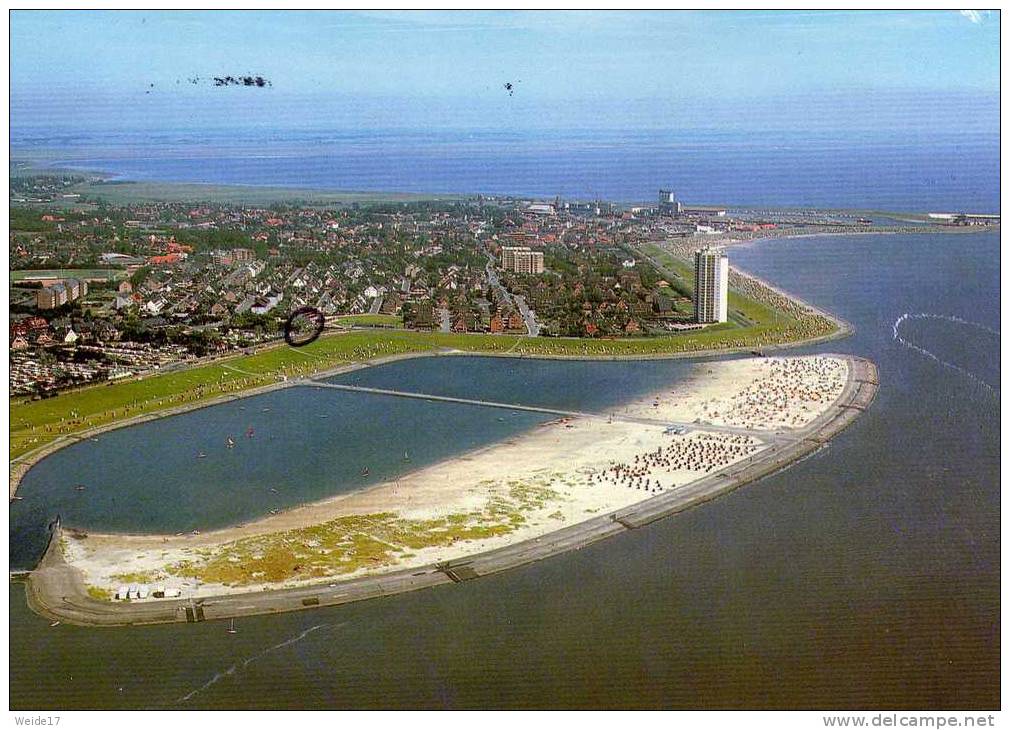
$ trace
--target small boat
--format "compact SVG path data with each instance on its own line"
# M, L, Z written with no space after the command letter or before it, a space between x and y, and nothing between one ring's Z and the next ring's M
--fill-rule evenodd
M265 407L261 409L263 413L264 412L269 412L271 409L269 407Z
M14 501L21 501L25 498L19 495L15 495L12 499Z
M201 451L198 453L196 458L200 459L205 458L206 458L207 454Z
M251 425L247 430L246 433L246 437L251 439L254 435L254 429Z
M81 492L85 491L86 487L82 484L78 484L75 486L75 490Z
M237 629L235 627L235 623L234 618L232 618L229 627L225 632L229 634L233 634L237 633Z
M57 620L58 621L53 621L50 625L50 627L55 627L60 625L62 623L61 622Z
M406 451L404 453L404 461L410 461L409 453Z
M276 509L271 509L270 511L269 509L269 514L274 515L278 514L280 512Z
M90 439L92 440L90 441L94 442L98 442L100 440L96 437L94 437Z
M271 488L268 490L272 493L277 493L277 489L275 488Z
M370 474L370 470L366 467L361 470L361 475L363 476L367 476Z
M234 440L229 436L226 442L227 448L234 448L235 444Z

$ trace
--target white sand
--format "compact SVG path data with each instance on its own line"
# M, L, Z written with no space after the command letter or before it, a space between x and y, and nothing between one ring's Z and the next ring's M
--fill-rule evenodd
M756 430L777 431L804 428L841 396L848 378L849 363L841 358L811 356L786 358L753 358L701 364L691 378L673 388L656 393L652 400L635 402L616 412L625 415L653 416L666 419L690 422L700 421L710 425L743 427Z
M237 586L196 583L165 574L166 567L184 560L197 561L226 549L234 540L319 524L343 516L393 512L403 519L428 519L481 510L493 497L508 493L509 482L540 483L558 494L540 507L524 512L525 523L506 535L414 550L397 562L322 579L329 583L370 572L428 565L517 543L638 502L709 476L767 447L760 432L747 435L693 429L685 435L668 434L664 426L601 418L559 419L510 440L420 470L396 481L286 511L249 524L200 534L180 536L89 535L86 539L65 539L65 552L68 562L83 571L86 583L113 591L127 581L114 576L133 573L161 574L153 582L182 589L184 597L289 587L321 579ZM761 358L702 364L690 380L614 411L616 415L648 416L657 420L692 421L700 418L712 424L753 428L763 431L802 428L840 397L847 377L847 363L839 358L811 357L807 358Z

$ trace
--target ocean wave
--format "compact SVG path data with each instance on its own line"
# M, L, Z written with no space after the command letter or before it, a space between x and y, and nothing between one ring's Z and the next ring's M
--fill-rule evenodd
M211 687L222 679L234 675L268 654L296 643L302 640L312 633L320 629L331 627L338 628L346 624L321 624L310 627L296 636L269 647L239 663L234 664L222 671L215 673L208 681L176 700L174 704L183 704Z
M1000 339L1000 332L983 324L969 321L953 315L946 315L921 312L919 313L905 313L896 319L892 326L892 338L901 345L916 352L948 369L957 373L967 378L994 398L999 399L999 394L996 389L968 369L950 362L940 357L931 351L910 341L901 335L900 330L902 324L911 320L939 320L970 327Z

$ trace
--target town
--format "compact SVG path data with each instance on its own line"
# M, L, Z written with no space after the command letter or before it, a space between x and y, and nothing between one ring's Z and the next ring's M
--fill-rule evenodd
M325 206L306 204L251 205L171 202L115 205L76 191L85 177L53 174L11 177L10 395L46 397L62 389L171 369L279 340L287 313L305 305L319 309L336 328L376 328L574 338L652 337L722 325L730 319L727 287L748 285L734 280L718 244L785 232L847 232L881 225L853 214L740 210L684 205L672 191L661 190L654 205L625 207L599 202L472 197L455 200ZM694 280L664 268L645 247L663 241L694 267Z

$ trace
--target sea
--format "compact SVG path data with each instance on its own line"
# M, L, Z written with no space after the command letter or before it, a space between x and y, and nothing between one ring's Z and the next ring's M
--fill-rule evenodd
M754 242L730 249L730 262L845 318L856 329L849 338L794 351L851 353L873 359L880 371L880 390L872 407L824 448L786 469L705 505L579 550L488 578L344 606L239 620L232 635L221 622L97 629L51 624L27 609L22 583L10 583L10 705L12 709L542 708L644 708L993 709L1000 703L1000 388L999 233L807 237ZM374 480L521 434L542 421L536 414L298 387L104 434L46 458L26 476L22 501L10 505L12 567L29 566L41 549L45 521L57 512L84 528L176 532L246 520L275 508L362 486L362 466ZM687 376L695 361L570 362L470 357L413 359L340 376L344 382L607 412L622 400ZM891 188L874 207L920 210L931 205L985 207L999 203L966 185L937 198L909 198ZM874 199L872 173L853 190L832 203ZM811 204L829 194L796 184ZM207 166L225 178L230 167ZM523 164L550 166L527 155Z
M140 131L99 131L88 117L54 130L43 114L44 127L24 123L37 118L22 109L11 135L11 160L36 159L52 167L103 172L114 180L159 181L353 191L502 195L641 203L654 203L659 188L673 189L685 202L745 206L854 208L881 211L999 212L999 134L975 130L894 132L843 131L799 131L787 127L745 131L685 128L635 129L417 128L321 129L242 127L241 115L229 129L213 128L167 133L160 128Z

